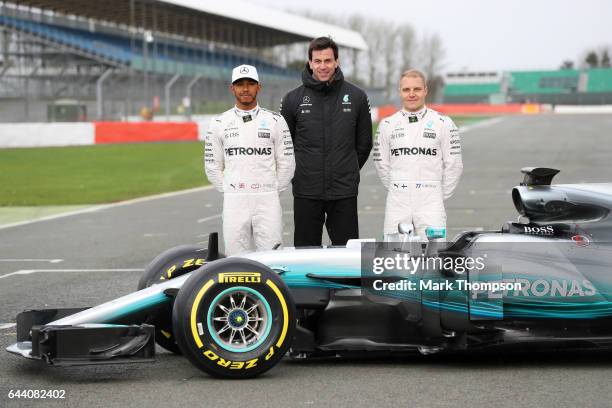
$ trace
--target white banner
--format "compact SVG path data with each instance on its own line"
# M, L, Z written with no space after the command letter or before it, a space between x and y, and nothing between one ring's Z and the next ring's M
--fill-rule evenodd
M554 113L561 114L607 114L612 113L612 105L558 105L554 107Z
M4 123L0 125L0 148L23 147L37 147L60 146L85 145L90 145L94 144L94 123Z

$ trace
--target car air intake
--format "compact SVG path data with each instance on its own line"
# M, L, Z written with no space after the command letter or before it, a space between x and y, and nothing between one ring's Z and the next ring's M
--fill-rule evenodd
M554 176L560 172L560 170L550 168L536 167L525 167L521 169L521 172L525 174L524 179L521 185L525 186L544 185L550 185Z

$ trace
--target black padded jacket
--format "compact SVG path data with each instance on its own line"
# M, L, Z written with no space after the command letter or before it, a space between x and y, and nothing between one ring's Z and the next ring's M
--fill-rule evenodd
M294 197L327 200L333 200L358 196L359 172L366 161L372 148L372 123L368 98L364 91L345 80L339 66L330 82L322 82L315 79L307 64L302 75L303 85L287 93L281 103L280 112L288 124L293 141L296 163L296 168L293 180L293 193Z

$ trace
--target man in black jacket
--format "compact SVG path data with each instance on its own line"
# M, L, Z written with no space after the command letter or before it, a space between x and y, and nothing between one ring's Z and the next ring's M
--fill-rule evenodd
M319 37L310 42L308 54L309 60L302 75L303 85L289 92L283 99L280 110L288 125L293 139L296 167L293 183L295 232L294 246L320 246L322 241L322 229L324 222L333 245L345 245L348 239L358 238L357 199L360 169L365 163L372 147L372 126L369 103L365 92L345 80L338 64L338 47L330 37Z

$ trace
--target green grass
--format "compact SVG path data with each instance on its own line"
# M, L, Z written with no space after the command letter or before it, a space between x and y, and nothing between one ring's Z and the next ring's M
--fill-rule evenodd
M45 206L94 204L115 202L138 197L202 186L208 184L203 171L203 146L201 142L185 142L183 143L163 143L125 144L73 147L0 149L0 206ZM452 117L458 126L469 124L489 117Z
M0 149L0 206L40 206L89 204L114 202L149 195L201 186L208 184L203 171L203 145L199 142L175 143L127 144L75 147Z

